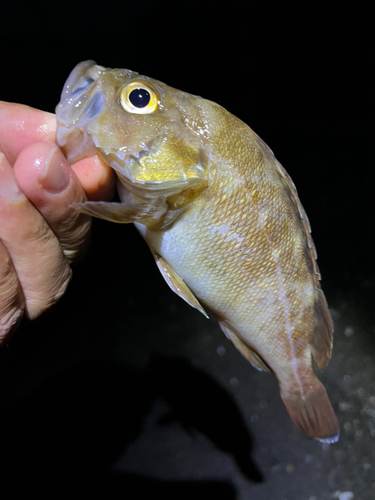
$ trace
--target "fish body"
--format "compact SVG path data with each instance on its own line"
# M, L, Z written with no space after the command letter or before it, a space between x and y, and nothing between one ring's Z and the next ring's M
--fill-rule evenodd
M98 151L117 174L119 193L122 203L87 202L76 208L83 212L117 222L134 222L151 249L160 270L170 287L191 305L205 314L202 304L216 315L223 331L239 350L257 369L274 371L279 383L281 396L295 425L308 435L326 442L337 442L339 432L338 423L323 386L312 370L312 356L320 369L325 366L331 354L333 325L319 281L320 277L308 220L291 179L268 147L248 126L217 104L177 90L128 70L110 70L88 61L78 65L67 80L57 111L58 126L57 139L71 163Z

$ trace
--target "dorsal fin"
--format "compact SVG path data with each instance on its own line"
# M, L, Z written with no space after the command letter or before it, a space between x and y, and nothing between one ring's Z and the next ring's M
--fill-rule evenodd
M333 324L331 316L329 312L325 297L323 292L319 286L315 292L315 320L314 329L311 342L311 347L313 358L317 365L321 370L325 367L329 360L331 355L333 335Z
M307 216L298 196L297 190L290 176L275 157L271 149L257 136L258 142L267 159L275 165L281 177L282 182L290 198L293 202L301 223L301 227L306 237L306 256L310 262L315 288L315 302L314 306L315 312L315 322L311 342L312 354L317 365L321 370L326 365L331 355L333 332L333 324L325 297L320 284L321 277L318 265L316 261L317 255L315 246L311 236L311 227Z
M318 266L316 261L317 257L317 254L315 246L311 236L311 227L306 213L299 199L296 187L293 181L285 169L275 157L271 149L256 135L257 142L264 154L266 159L274 165L279 173L283 184L290 198L293 202L301 223L301 227L306 237L307 249L310 258L314 273L314 283L317 288L320 278L321 278Z

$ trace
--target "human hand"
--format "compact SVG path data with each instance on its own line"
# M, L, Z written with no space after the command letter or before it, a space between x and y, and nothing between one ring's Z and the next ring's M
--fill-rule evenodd
M5 341L23 316L33 319L56 303L64 293L71 278L70 263L80 256L87 245L91 218L79 213L69 205L73 202L81 202L87 199L108 201L113 197L115 183L113 171L97 156L85 159L70 167L61 151L55 143L56 121L54 115L22 105L0 102L0 345Z

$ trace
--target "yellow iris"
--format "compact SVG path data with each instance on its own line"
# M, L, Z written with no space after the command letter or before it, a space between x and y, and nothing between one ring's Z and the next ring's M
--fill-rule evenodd
M141 114L149 114L154 112L158 107L158 97L154 89L150 86L138 81L130 82L121 92L120 97L120 102L123 108L130 113Z

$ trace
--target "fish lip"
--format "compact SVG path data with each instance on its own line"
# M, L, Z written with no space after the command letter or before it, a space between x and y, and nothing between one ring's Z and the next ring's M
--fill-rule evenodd
M64 101L73 94L77 83L82 76L86 73L89 68L96 65L96 62L92 60L88 60L80 63L76 65L69 75L66 81L61 94L61 101Z
M94 60L88 60L80 63L72 70L65 83L61 94L61 98L56 108L57 129L56 138L57 144L64 150L65 147L70 148L66 153L67 158L70 163L74 163L79 160L96 152L94 143L92 137L87 134L84 129L87 122L88 122L99 113L103 105L103 96L101 91L96 92L98 79L101 73L106 68L96 65ZM85 154L82 154L83 144L85 149Z
M99 66L93 60L89 60L80 63L73 69L65 83L62 91L60 100L56 108L56 116L59 126L63 126L68 132L80 120L86 111L88 105L90 105L91 97L98 78L95 78L95 71L89 71L93 66L100 72L103 68Z

